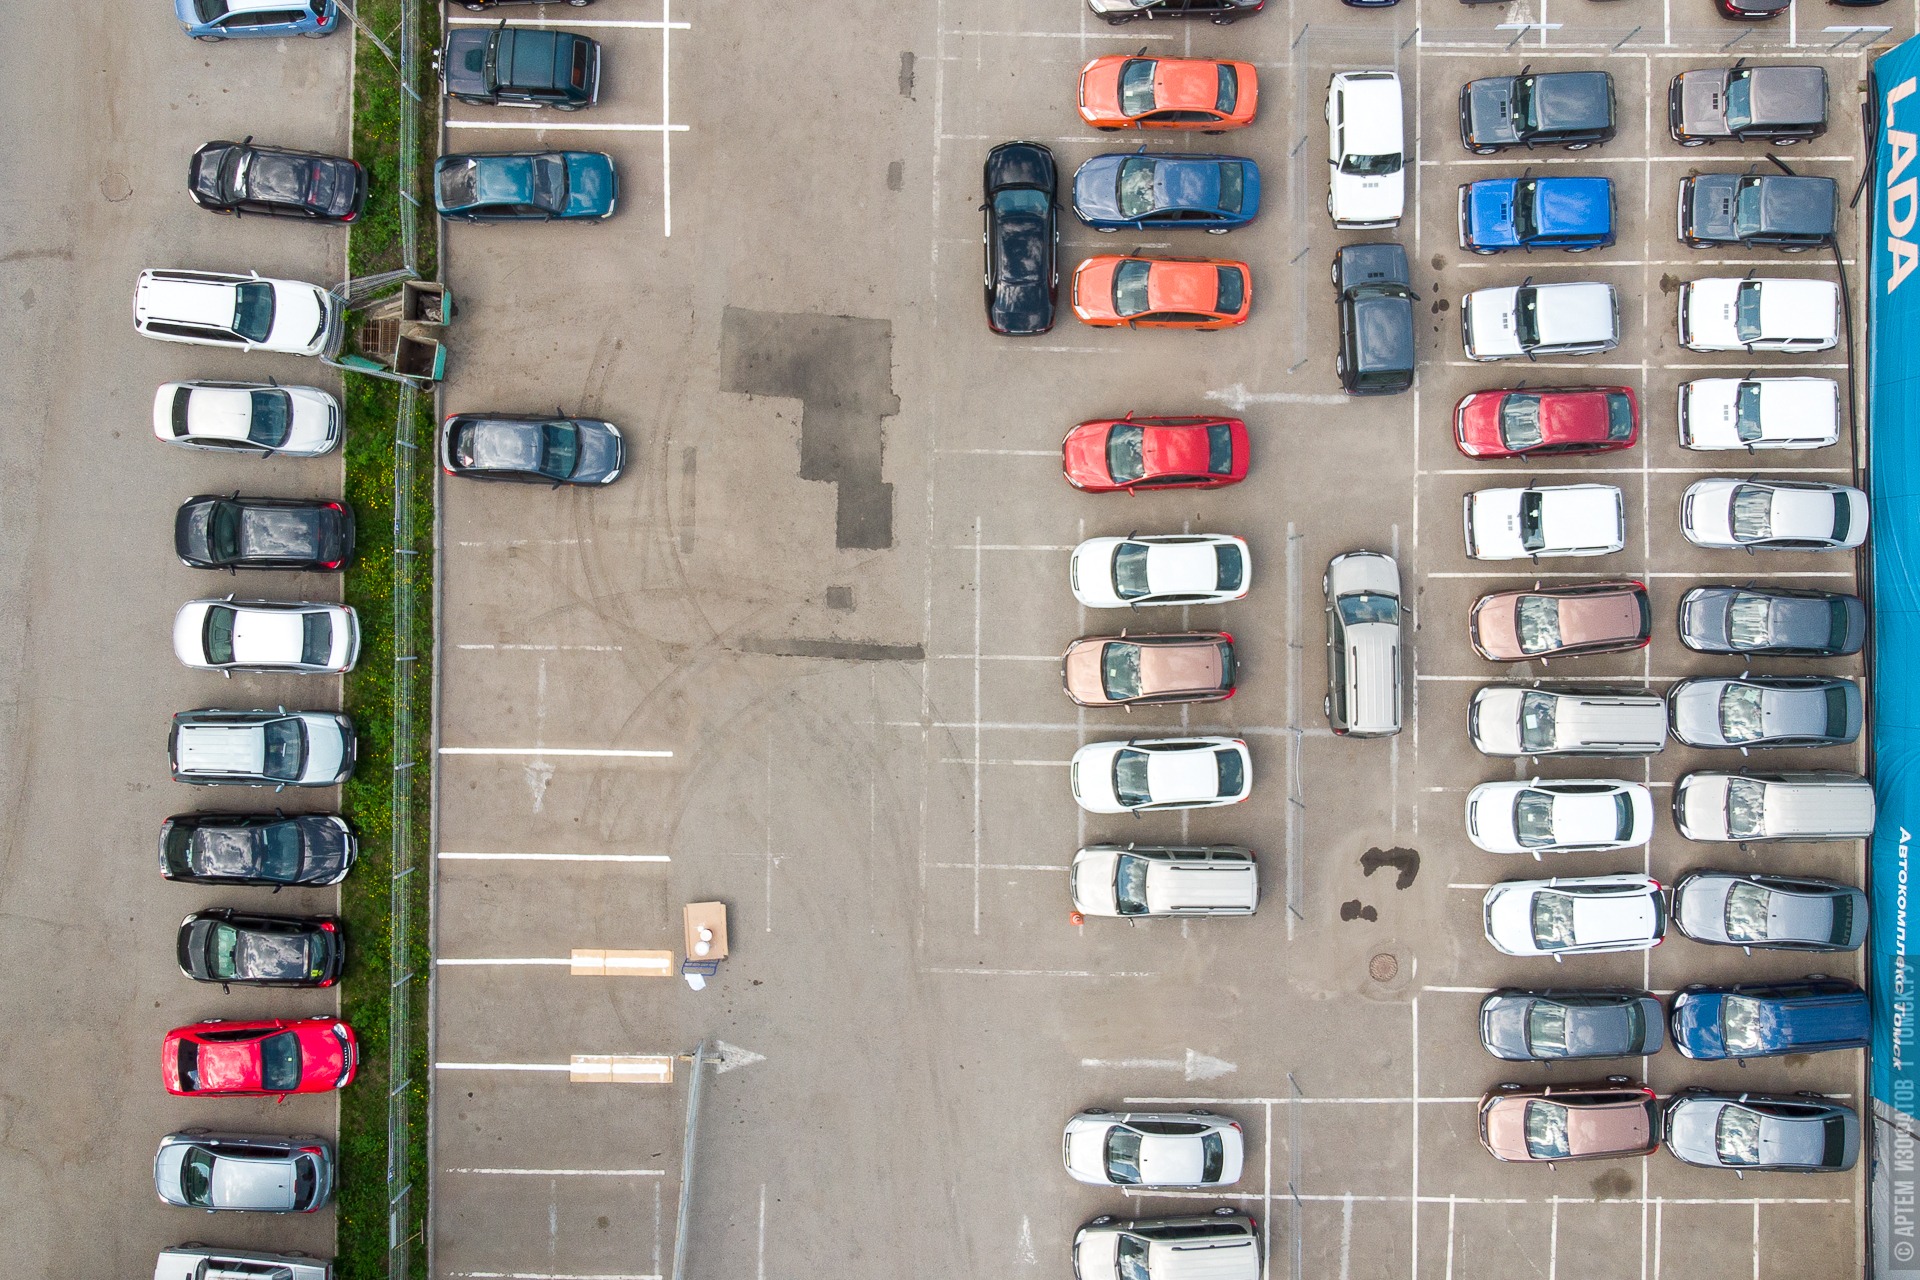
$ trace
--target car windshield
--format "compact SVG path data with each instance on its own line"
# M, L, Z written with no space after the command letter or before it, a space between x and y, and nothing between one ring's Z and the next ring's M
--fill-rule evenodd
M1740 594L1735 596L1728 608L1728 636L1732 645L1741 648L1755 648L1769 646L1774 640L1772 625L1772 602L1766 597L1749 594Z
M1517 184L1512 213L1514 229L1521 242L1531 239L1539 232L1534 201L1537 188L1537 181L1527 180Z
M578 430L570 423L545 423L540 428L543 447L539 467L540 474L556 479L565 479L571 476L576 468L579 452Z
M193 1147L188 1151L180 1171L180 1187L182 1198L188 1205L196 1207L211 1207L211 1191L214 1161L214 1156L203 1148Z
M1146 894L1147 878L1150 864L1147 859L1129 855L1124 855L1119 858L1116 871L1115 890L1117 909L1122 916L1147 914L1148 909Z
M1759 1163L1760 1134L1762 1122L1758 1114L1737 1106L1727 1105L1722 1110L1716 1123L1715 1138L1716 1151L1722 1163L1731 1166L1751 1166Z
M1764 806L1765 784L1750 778L1736 777L1729 780L1726 801L1726 817L1729 836L1737 841L1758 837L1764 833Z
M210 930L207 948L207 958L210 975L215 979L228 980L238 975L241 938L239 931L224 923L215 923Z
M1522 548L1529 552L1536 552L1545 546L1543 513L1544 497L1540 491L1530 489L1523 493L1520 500L1519 523Z
M1132 1185L1141 1182L1139 1158L1143 1135L1135 1130L1117 1125L1107 1133L1105 1148L1105 1161L1107 1173L1113 1182L1124 1185Z
M1769 1021L1766 1007L1758 1001L1745 996L1728 996L1723 999L1721 1009L1721 1029L1726 1049L1733 1053L1755 1053L1763 1048Z
M1402 156L1397 153L1365 155L1350 154L1342 157L1340 168L1343 173L1358 176L1385 176L1400 172L1403 162Z
M1222 162L1219 166L1219 207L1225 211L1237 213L1242 210L1244 201L1244 173L1242 165L1236 162Z
M1727 935L1732 942L1744 944L1767 941L1770 892L1762 886L1742 881L1732 885L1727 897L1724 916Z
M1504 444L1507 448L1517 450L1535 447L1541 444L1544 438L1540 417L1541 396L1530 393L1512 393L1507 396L1501 407L1500 428Z
M1532 287L1522 287L1516 290L1514 319L1516 339L1523 350L1530 350L1539 345L1540 339L1537 300L1537 291Z
M1554 799L1549 793L1529 789L1521 792L1515 803L1515 829L1517 841L1525 847L1533 848L1555 843L1553 820Z
M1763 709L1764 691L1756 686L1734 682L1724 687L1719 706L1719 724L1723 737L1730 743L1748 742L1761 738L1763 731Z
M1114 588L1117 596L1124 600L1139 599L1149 594L1148 560L1150 549L1146 544L1135 542L1123 542L1115 551L1112 570Z
M1521 747L1526 751L1535 752L1551 749L1555 741L1556 729L1555 699L1552 695L1529 690L1522 695L1519 719Z
M1761 206L1762 182L1758 176L1749 175L1740 179L1735 204L1735 223L1736 233L1743 238L1757 235L1761 229Z
M1371 623L1397 624L1399 620L1399 605L1396 597L1365 592L1356 592L1340 597L1337 603L1338 613L1343 623L1349 626Z
M266 878L290 882L298 876L301 865L302 844L296 825L290 821L276 824L260 830L258 840L259 874ZM245 833L234 833L237 837Z
M1616 839L1627 840L1634 833L1634 817L1633 806L1630 796L1623 791L1614 796L1616 831Z
M301 1054L297 1035L289 1030L269 1037L259 1044L262 1089L272 1092L287 1092L298 1087L301 1077Z
M267 448L279 448L286 443L290 433L292 410L291 396L281 388L252 390L249 394L250 405L249 442Z
M1516 630L1521 652L1532 654L1556 650L1562 646L1558 601L1550 597L1524 594L1516 603Z
M1528 1153L1536 1159L1553 1159L1567 1157L1570 1153L1567 1110L1563 1105L1547 1101L1531 1100L1526 1105L1526 1119L1525 1134Z
M1556 892L1542 891L1535 895L1532 906L1532 930L1536 945L1543 950L1554 950L1572 945L1574 941L1574 903L1570 897Z
M557 155L540 155L533 160L533 203L543 210L554 213L564 212L567 203L568 189L566 166L563 158Z
M226 664L234 661L233 638L235 611L223 606L214 606L208 610L204 621L203 638L207 657L210 662L216 664Z
M1736 133L1750 126L1753 122L1751 106L1751 70L1741 69L1733 72L1729 77L1725 93L1725 120L1729 128Z
M1151 268L1149 262L1139 259L1128 259L1121 262L1115 271L1113 289L1115 311L1122 316L1136 315L1148 311L1148 281Z
M1773 500L1772 489L1749 484L1743 484L1736 487L1730 506L1731 528L1734 537L1741 541L1764 540L1772 535L1771 519Z
M1154 85L1156 63L1150 59L1134 58L1124 63L1120 77L1120 104L1122 113L1128 116L1136 116L1153 110L1155 106Z
M1137 1236L1123 1233L1118 1236L1116 1243L1116 1258L1119 1280L1153 1280L1147 1267L1151 1243Z
M1140 672L1140 648L1132 643L1109 643L1104 648L1102 659L1102 682L1106 695L1111 699L1118 700L1137 697L1141 691Z
M1122 805L1132 808L1147 804L1152 799L1148 781L1149 757L1145 752L1128 749L1117 753L1113 767L1115 794Z
M332 627L330 617L325 613L316 611L302 616L302 663L311 666L324 666L329 664L332 651Z
M1735 323L1738 340L1744 343L1756 342L1764 336L1761 317L1761 304L1762 294L1759 281L1743 281L1737 290Z
M274 292L271 285L260 281L248 281L235 286L235 311L233 327L243 338L254 343L265 342L271 333L275 308Z
M1115 482L1137 481L1144 476L1143 428L1136 424L1125 423L1114 426L1109 432L1106 451L1109 474Z
M240 552L240 538L241 516L238 508L226 503L212 504L208 519L208 547L212 560L229 560L237 558Z
M1521 132L1531 132L1535 127L1534 102L1534 76L1520 76L1515 80L1512 99L1513 121Z
M1527 1024L1527 1041L1532 1052L1565 1052L1567 1048L1567 1009L1554 1000L1536 1000L1529 1010Z
M1121 213L1128 217L1140 217L1154 211L1155 161L1146 157L1131 157L1122 162L1118 182L1118 200Z
M195 0L195 9L196 15L201 22L211 22L216 20L227 12L227 5L226 0Z
M267 777L279 781L294 781L299 778L304 754L305 731L302 722L296 718L288 717L268 722L262 729L265 746L265 759L264 772Z

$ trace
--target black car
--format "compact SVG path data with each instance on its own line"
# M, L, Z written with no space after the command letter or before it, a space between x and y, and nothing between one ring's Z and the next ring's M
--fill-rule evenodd
M350 509L341 501L231 496L201 495L189 499L176 511L175 546L178 557L189 567L208 569L341 570L352 556L355 542L355 523Z
M1725 17L1738 20L1763 20L1776 17L1790 8L1791 0L1714 0L1718 11Z
M1051 151L1039 143L1018 141L1000 144L991 150L984 165L984 287L988 324L995 333L1014 336L1042 335L1054 325L1058 279L1057 253L1059 236L1056 200L1057 169Z
M1138 20L1206 18L1218 25L1228 25L1245 16L1262 11L1267 0L1088 0L1089 10L1110 24L1119 25Z
M1647 1055L1657 1052L1662 1044L1663 1012L1659 1000L1647 992L1627 989L1559 990L1500 989L1484 997L1479 1009L1482 1046L1496 1058L1512 1061L1550 1061Z
M1828 83L1824 67L1801 65L1747 66L1743 59L1729 67L1689 70L1674 77L1669 90L1669 134L1684 146L1699 146L1720 141L1764 141L1783 146L1819 138L1827 129Z
M1334 256L1332 274L1339 314L1339 340L1335 367L1344 391L1358 395L1399 393L1412 386L1415 367L1413 302L1418 298L1411 290L1408 260L1403 246L1392 243L1373 243L1344 246Z
M368 189L366 170L353 159L275 147L254 146L250 137L238 142L213 140L196 151L189 162L188 184L190 196L200 207L221 213L277 215L340 223L351 223L364 208Z
M593 3L593 0L460 0L464 8L473 11L483 11L503 5L539 5L543 7L549 3L563 3L573 7L584 7Z
M483 479L564 485L597 485L611 483L623 470L624 444L620 431L610 422L584 418L455 413L445 420L442 436L442 464L448 474Z
M1678 629L1681 642L1696 652L1749 656L1839 657L1860 652L1867 634L1867 610L1859 597L1815 590L1725 585L1710 585L1691 589L1682 596L1678 610Z
M1473 154L1493 154L1511 148L1556 145L1573 152L1610 140L1615 135L1615 104L1612 77L1606 72L1563 72L1532 74L1524 67L1519 75L1474 80L1463 86L1460 96L1460 129L1463 145Z
M458 28L448 34L439 65L446 93L460 101L484 105L548 106L563 110L581 110L597 101L601 55L600 44L588 37L567 31L508 26L504 21L496 28Z
M162 825L159 838L160 864L164 879L188 883L282 887L334 885L342 881L358 855L357 836L342 817L331 815L192 813L171 816Z
M1699 174L1681 180L1678 203L1678 238L1692 248L1709 248L1724 245L1777 248L1785 252L1801 252L1833 241L1838 195L1836 182L1832 178L1748 172Z
M329 987L339 981L345 962L344 940L338 920L322 917L303 917L242 913L228 908L196 912L183 920L177 935L177 960L184 975L200 982L279 987Z

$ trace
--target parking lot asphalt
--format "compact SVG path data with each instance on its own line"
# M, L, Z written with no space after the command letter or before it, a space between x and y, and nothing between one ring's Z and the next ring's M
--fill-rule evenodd
M1484 990L1516 982L1640 985L1859 972L1857 958L1711 950L1678 937L1651 953L1546 963L1501 958L1480 937L1478 895L1499 878L1644 870L1666 883L1701 864L1862 876L1857 845L1793 846L1749 854L1683 843L1663 811L1674 778L1724 761L1673 745L1647 762L1540 762L1540 775L1646 780L1664 803L1647 848L1525 865L1472 850L1460 823L1467 788L1532 769L1478 756L1464 739L1465 702L1480 683L1550 674L1480 662L1466 645L1465 610L1479 592L1532 582L1633 575L1651 588L1656 640L1644 653L1553 663L1552 678L1648 684L1731 668L1678 645L1672 607L1687 585L1754 578L1847 588L1849 556L1745 557L1690 548L1677 532L1678 494L1701 474L1851 475L1847 446L1777 461L1681 451L1672 412L1681 379L1763 365L1841 377L1843 355L1739 360L1680 351L1672 313L1678 283L1710 274L1832 275L1819 258L1697 254L1672 236L1679 177L1763 161L1761 146L1683 151L1662 128L1667 79L1752 49L1829 68L1832 132L1783 159L1851 185L1858 172L1860 50L1808 51L1823 5L1763 29L1640 2L1474 9L1420 2L1372 15L1301 0L1230 29L1187 23L1108 29L1065 0L1001 0L801 15L608 1L589 11L605 44L608 91L592 113L563 119L449 107L448 147L590 146L613 153L624 184L620 215L602 227L451 228L445 260L463 307L444 407L604 415L629 433L631 474L596 494L443 481L441 768L435 928L435 1274L662 1275L671 1261L685 1084L570 1084L572 1054L675 1054L727 1042L706 1100L686 1249L694 1269L732 1275L1065 1273L1072 1230L1091 1215L1239 1203L1261 1221L1271 1275L1807 1275L1859 1267L1863 1183L1855 1176L1724 1178L1656 1156L1543 1171L1498 1165L1478 1149L1474 1103L1497 1080L1576 1079L1572 1069L1496 1063L1477 1045L1472 1010ZM1062 271L1092 252L1215 254L1253 264L1253 320L1228 333L1096 332L1063 317L1045 338L993 339L979 315L980 161L996 141L1043 140L1066 174L1096 152L1137 144L1084 130L1073 110L1073 76L1090 55L1139 49L1252 59L1263 77L1261 121L1225 138L1146 137L1149 151L1217 149L1256 158L1268 183L1262 219L1232 236L1099 234L1065 220ZM1398 555L1413 614L1408 729L1391 742L1336 741L1325 727L1320 576L1331 556L1363 545ZM1082 1105L1210 1106L1246 1125L1248 1173L1224 1196L1112 1195L1073 1184L1057 1166L1060 1124ZM1104 839L1248 843L1260 856L1264 908L1253 920L1069 924L1064 870L1076 846ZM1058 439L1077 420L1128 411L1242 413L1254 434L1250 479L1218 493L1087 497L1060 481ZM1159 730L1232 732L1252 744L1255 795L1231 810L1098 820L1075 809L1064 768L1079 743ZM1250 539L1256 585L1244 604L1120 619L1074 605L1066 554L1081 537L1132 530L1234 532ZM1468 463L1450 445L1449 412L1460 394L1519 381L1633 385L1645 415L1635 451L1537 466ZM1126 625L1233 631L1246 671L1230 703L1127 714L1077 710L1058 691L1058 655L1072 638ZM1398 68L1419 158L1398 232L1335 234L1325 218L1323 91L1334 69ZM1584 157L1466 157L1455 133L1458 85L1526 64L1615 75L1621 134ZM1470 488L1567 476L1620 485L1630 514L1626 552L1510 571L1464 559L1458 506ZM1617 183L1620 243L1591 255L1473 258L1454 243L1456 186L1533 163L1536 172L1604 172ZM1417 389L1390 399L1349 400L1335 383L1328 263L1336 246L1374 238L1406 244L1422 299ZM1526 367L1469 365L1459 347L1460 297L1524 278L1611 281L1623 296L1623 345L1612 355ZM571 977L572 948L678 949L682 903L729 903L732 953L704 992L670 979ZM1664 1093L1689 1083L1861 1095L1859 1054L1698 1065L1668 1051L1631 1070ZM1859 766L1852 750L1755 754L1752 767ZM1912 28L1890 5L1858 19Z
M170 1099L159 1078L158 1048L166 1029L200 1019L316 1015L334 1009L333 992L221 992L182 977L173 957L181 917L213 905L312 913L334 909L334 890L226 890L162 883L156 863L156 831L167 814L200 809L328 809L333 796L180 787L169 780L165 744L170 714L198 706L338 706L337 680L216 675L185 671L171 654L171 618L186 599L238 591L288 599L338 597L327 575L261 574L239 579L182 568L170 543L174 507L197 492L338 496L339 460L222 459L161 445L151 434L151 400L158 384L181 377L266 379L340 389L319 361L157 343L133 333L130 304L136 274L148 266L248 270L333 284L344 268L344 232L254 219L222 219L193 207L184 187L187 159L203 141L247 136L310 149L346 150L350 42L344 38L197 44L184 39L167 5L118 3L0 9L0 65L19 98L11 129L14 176L0 223L0 262L7 354L0 384L0 560L0 920L0 1076L0 1230L24 1275L57 1276L148 1275L159 1248L193 1237L239 1246L332 1252L333 1214L204 1216L157 1203L151 1165L161 1135L186 1127L332 1134L336 1103L326 1095L286 1101Z

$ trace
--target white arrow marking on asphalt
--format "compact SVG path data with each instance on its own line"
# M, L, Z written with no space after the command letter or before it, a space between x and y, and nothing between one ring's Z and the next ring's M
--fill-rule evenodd
M721 1060L715 1067L716 1073L724 1073L734 1069L765 1061L764 1055L722 1041L715 1042Z
M1236 1064L1187 1049L1184 1059L1130 1059L1108 1060L1088 1058L1082 1060L1082 1067L1109 1068L1129 1070L1160 1070L1181 1072L1187 1081L1211 1080L1238 1070Z

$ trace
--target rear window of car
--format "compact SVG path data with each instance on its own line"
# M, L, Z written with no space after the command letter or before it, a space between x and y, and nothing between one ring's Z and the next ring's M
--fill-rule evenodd
M1239 547L1233 544L1227 543L1216 546L1216 591L1238 591L1243 581L1244 558Z
M326 613L316 612L303 615L302 663L311 666L325 666L331 657L332 641L332 625L330 617Z
M1244 203L1245 172L1243 166L1236 162L1224 162L1219 167L1219 205L1222 211L1237 213L1242 211Z
M590 48L585 40L578 40L574 45L570 75L570 80L573 88L585 90L591 54Z
M297 1088L301 1078L301 1054L297 1036L290 1030L269 1037L259 1044L262 1089L274 1092L287 1092Z
M1208 472L1214 475L1227 475L1231 473L1233 465L1232 435L1230 427L1222 422L1207 426L1208 450Z
M1845 493L1834 494L1834 526L1833 537L1835 541L1843 541L1847 538L1850 528L1851 506Z
M1846 737L1849 727L1849 702L1846 685L1831 687L1825 691L1826 715L1826 733L1828 737L1838 739Z
M1220 313L1230 314L1238 312L1244 303L1245 293L1245 277L1240 267L1223 267L1216 268L1218 279L1218 299L1216 308Z
M1223 113L1230 113L1234 111L1237 103L1238 87L1237 71L1229 64L1220 64L1217 68L1217 92L1215 106L1217 110Z
M1219 793L1222 797L1237 795L1244 789L1245 763L1239 751L1232 749L1223 749L1216 752L1216 757Z
M1829 932L1828 943L1837 946L1845 946L1851 943L1856 902L1851 894L1837 894L1830 901L1832 912L1832 927Z

